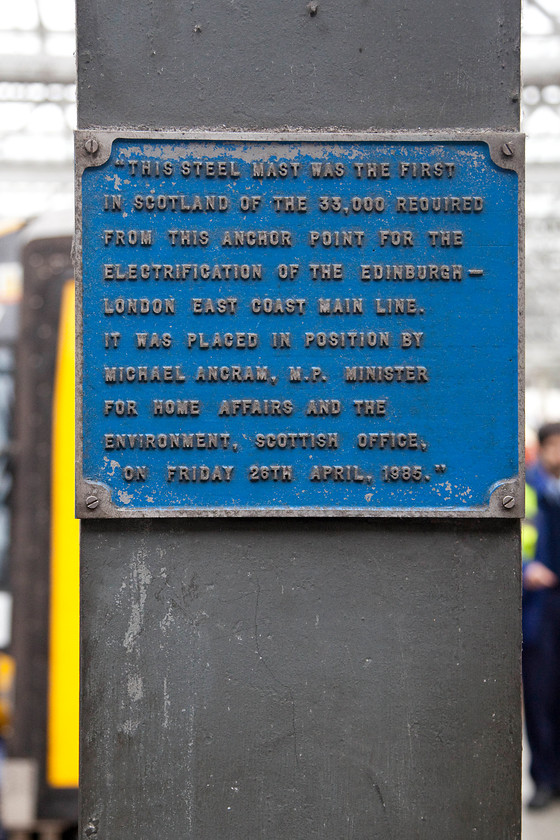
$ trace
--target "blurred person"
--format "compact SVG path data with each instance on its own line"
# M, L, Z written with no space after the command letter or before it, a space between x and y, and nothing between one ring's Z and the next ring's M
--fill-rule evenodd
M535 784L535 792L527 806L532 809L544 809L560 796L560 422L544 424L538 432L538 459L527 468L526 511L522 540L523 554L523 681L525 721L531 754L530 772Z

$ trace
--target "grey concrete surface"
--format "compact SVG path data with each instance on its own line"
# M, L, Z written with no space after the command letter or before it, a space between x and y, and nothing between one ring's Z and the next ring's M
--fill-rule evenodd
M309 522L188 522L159 520L149 522L84 522L82 529L83 728L81 750L82 805L87 822L98 819L99 837L224 838L375 840L468 840L513 840L518 837L519 650L514 641L518 619L517 535L511 522L374 522L326 521L312 528Z
M148 0L114 4L113 0L79 0L77 7L78 39L78 124L80 128L127 125L131 127L220 127L254 129L282 127L369 129L398 129L470 127L516 129L518 123L520 14L519 0L433 0L413 5L403 0L341 0L320 2L314 15L305 1L280 4L277 0L217 0L213 3L170 1L163 6Z
M83 668L82 829L108 840L125 837L196 840L252 838L347 840L514 840L518 839L519 665L519 528L510 521L253 522L168 521L84 522L82 529ZM78 1L79 127L198 128L411 128L517 128L519 92L519 0L438 0L429 4L390 0L330 0L314 5L251 0L181 3Z

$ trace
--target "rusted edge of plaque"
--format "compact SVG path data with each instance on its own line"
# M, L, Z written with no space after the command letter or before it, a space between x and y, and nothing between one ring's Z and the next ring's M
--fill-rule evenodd
M524 244L525 170L525 135L521 133L489 130L471 131L371 132L339 132L277 131L261 132L187 131L136 131L123 128L110 130L75 130L75 230L73 256L76 285L76 517L85 519L170 518L306 517L429 518L496 518L517 519L523 517L525 492L524 445L525 413L524 404L525 368L525 293L524 286L525 264ZM464 508L455 507L435 508L337 507L208 507L204 508L170 507L126 509L113 505L108 486L86 480L83 475L82 438L82 399L83 333L82 310L83 281L82 272L82 201L81 178L85 169L103 165L110 157L114 140L278 142L456 142L485 143L488 147L491 160L500 168L518 173L518 474L498 481L492 486L489 504Z

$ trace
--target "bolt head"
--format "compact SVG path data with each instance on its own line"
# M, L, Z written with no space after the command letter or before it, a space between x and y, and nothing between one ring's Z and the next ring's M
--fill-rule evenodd
M85 502L88 509L93 510L97 508L99 504L99 502L98 498L92 495L91 495L86 498Z
M84 144L85 150L90 154L94 154L98 151L99 147L98 141L94 138L88 138Z
M504 143L501 148L502 153L506 156L508 157L513 155L514 151L512 145L508 143Z
M515 499L512 495L508 495L503 498L502 503L504 508L509 509L513 508L515 505Z

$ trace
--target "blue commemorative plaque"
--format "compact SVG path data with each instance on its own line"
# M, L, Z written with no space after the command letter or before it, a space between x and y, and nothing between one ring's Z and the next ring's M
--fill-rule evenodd
M80 210L78 229L78 353L80 360L77 509L81 516L278 515L518 515L520 508L518 432L519 178L522 138L492 135L428 138L415 136L239 135L88 134L77 133Z

